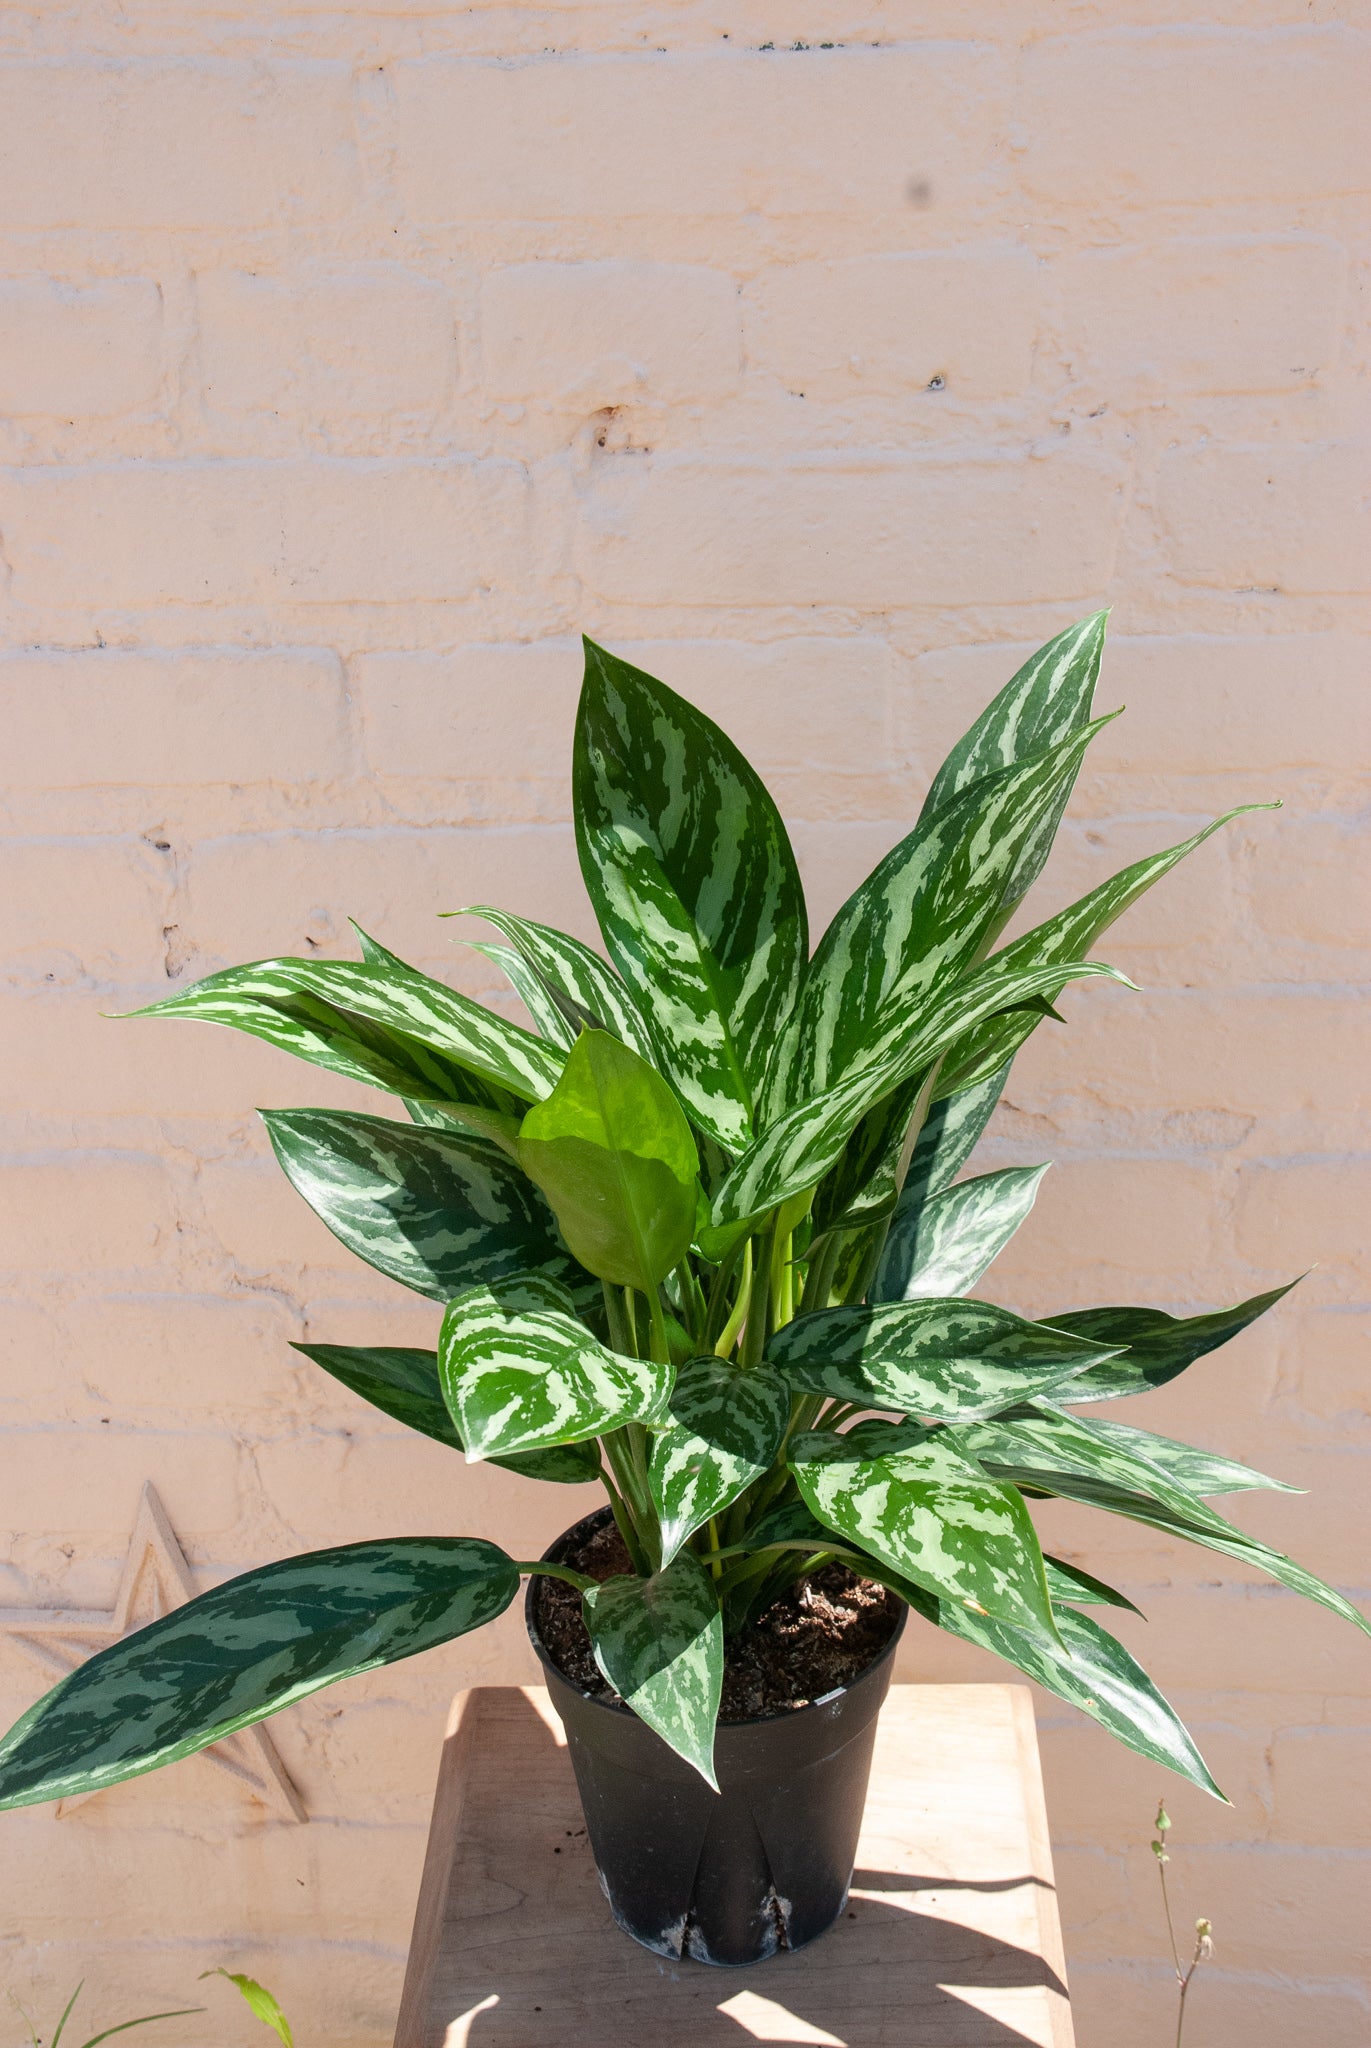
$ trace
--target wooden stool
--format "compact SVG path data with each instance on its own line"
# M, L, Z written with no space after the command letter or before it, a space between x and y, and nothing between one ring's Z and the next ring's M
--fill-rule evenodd
M747 2043L824 2043L856 2048L1071 2048L1073 2040L1031 1697L1018 1685L895 1685L883 1710L849 1909L832 1930L801 1952L735 1971L661 1959L637 1945L612 1923L590 1855L562 1731L543 1688L480 1688L457 1695L445 1742L394 2048L747 2048Z

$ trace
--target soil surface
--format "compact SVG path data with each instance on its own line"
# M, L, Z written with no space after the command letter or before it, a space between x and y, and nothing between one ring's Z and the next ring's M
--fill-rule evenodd
M740 1721L802 1708L852 1682L881 1654L898 1623L901 1604L893 1593L837 1564L829 1564L799 1581L727 1644L720 1721ZM597 1667L583 1618L579 1591L566 1582L544 1577L536 1581L535 1616L546 1652L581 1693L612 1702L620 1700ZM600 1581L633 1571L618 1529L610 1522L563 1556L563 1561Z

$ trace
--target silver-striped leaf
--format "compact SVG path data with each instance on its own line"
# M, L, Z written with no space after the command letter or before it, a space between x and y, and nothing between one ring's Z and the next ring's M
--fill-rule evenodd
M655 1436L648 1467L649 1490L659 1521L663 1563L669 1563L689 1537L713 1516L721 1512L772 1465L789 1421L790 1393L786 1380L764 1366L742 1370L721 1358L694 1357L679 1369L670 1402L671 1425Z
M1055 1609L1061 1647L1038 1634L1010 1627L946 1601L939 1603L939 1627L1002 1658L1061 1699L1081 1710L1127 1747L1174 1772L1219 1799L1225 1799L1179 1716L1130 1653L1092 1618L1067 1605Z
M436 1352L407 1347L356 1347L327 1344L293 1343L293 1347L363 1399L401 1423L459 1451L465 1451L464 1441L443 1400ZM591 1441L490 1459L492 1463L529 1478L557 1483L578 1484L596 1480L601 1469L598 1447Z
M933 780L920 817L930 817L976 780L1045 750L1088 722L1104 644L1108 613L1101 611L1065 629L1032 655L957 743ZM1073 770L1022 846L1005 890L1006 904L1021 900L1044 865L1076 778Z
M929 815L891 851L838 911L809 963L793 1013L768 1062L762 1097L763 1121L770 1122L796 1103L821 1093L870 1056L892 1009L916 1011L934 989L953 982L972 965L998 923L1005 890L1022 849L1042 817L1059 811L1058 792L1069 783L1097 725L1069 735L1045 753L984 778Z
M451 1117L460 1103L459 1122L483 1132L508 1149L508 1118L516 1122L524 1109L523 1099L477 1073L409 1039L400 1040L393 1031L348 1012L348 1028L384 1049L403 1044L413 1064L423 1072L438 1071L446 1087L446 1108L441 1108L429 1097L406 1102L407 1110L416 1121L436 1123ZM394 977L407 979L421 991L441 987L366 932L355 919L349 919L366 965L388 971ZM493 1123L476 1112L493 1112L499 1121Z
M1371 1623L1341 1594L1295 1562L1237 1528L1182 1487L1162 1469L1121 1446L1115 1437L1096 1436L1089 1421L1049 1410L1024 1423L999 1420L956 1430L956 1438L987 1472L1006 1481L1091 1505L1252 1565L1299 1594L1314 1600L1371 1635Z
M599 1670L627 1705L717 1791L713 1753L724 1666L722 1617L714 1582L692 1551L681 1551L666 1568L647 1579L616 1577L585 1591L582 1608Z
M1126 1596L1081 1568L1045 1553L1044 1558L1049 1589L1056 1611L1060 1603L1065 1602L1081 1605L1106 1605L1126 1610L1142 1616L1142 1611Z
M190 1016L242 1030L350 1077L393 1088L397 1094L446 1099L440 1076L451 1066L471 1072L529 1103L549 1093L563 1065L560 1053L540 1038L416 971L377 964L316 960L276 959L225 970L133 1015ZM357 1033L346 1028L353 1017L382 1028L394 1044L390 1060L357 1050ZM426 1049L444 1063L425 1086L422 1054ZM412 1063L408 1075L400 1060Z
M442 915L480 917L504 933L541 985L563 1019L568 1046L585 1027L610 1031L646 1059L654 1059L652 1041L628 991L608 964L588 946L554 928L484 904Z
M1102 975L1134 986L1116 969L1085 961L1013 972L1002 971L992 962L948 992L922 1021L893 1016L871 1058L824 1094L797 1105L776 1121L738 1162L716 1194L711 1208L715 1231L760 1216L780 1202L816 1184L836 1160L856 1123L883 1096L926 1067L975 1023L1039 993L1057 994L1068 981Z
M438 1357L443 1394L471 1461L578 1442L615 1429L630 1421L663 1422L672 1383L671 1366L633 1358L608 1350L569 1312L570 1301L561 1289L528 1279L468 1290L448 1304L440 1334Z
M1102 1307L1062 1312L1050 1318L1055 1326L1102 1343L1120 1347L1120 1353L1091 1370L1072 1393L1072 1401L1102 1401L1145 1392L1170 1382L1201 1357L1227 1343L1283 1298L1298 1281L1292 1281L1233 1306L1187 1318L1175 1318L1159 1310L1140 1307Z
M402 1285L443 1303L465 1288L529 1273L540 1274L568 1289L577 1312L593 1313L600 1303L600 1288L567 1252L545 1199L511 1163L483 1142L462 1132L445 1132L351 1112L298 1110L262 1113L276 1156L292 1184L335 1236L363 1260Z
M963 1295L969 1292L1027 1218L1047 1167L1009 1168L956 1184L931 1198L898 1203L869 1297L873 1304Z
M688 1255L696 1223L698 1155L688 1122L673 1091L652 1066L620 1040L603 1030L586 1028L567 1055L564 1070L549 1098L528 1110L517 1138L519 1163L548 1200L570 1249L584 1267L609 1284L650 1292Z
M506 977L515 993L523 1003L539 1035L565 1050L574 1044L576 1033L552 998L541 978L517 949L509 945L472 940L466 942L471 950L490 960Z
M1092 1435L1131 1451L1162 1471L1188 1494L1199 1498L1253 1490L1272 1490L1298 1494L1304 1491L1221 1455L1127 1425L1092 1417L1090 1421ZM1074 1388L1061 1390L1075 1400Z
M665 686L589 641L574 744L573 791L580 865L607 947L653 1039L657 1063L675 1086L693 1122L731 1154L745 1149L753 1137L753 1110L768 1055L791 1010L809 948L804 898L790 842L773 800L739 750L708 718Z
M839 1160L820 1185L813 1208L816 1231L837 1226L862 1226L885 1218L905 1196L910 1206L937 1193L953 1181L979 1140L1000 1097L1008 1072L1007 1066L978 1086L934 1103L925 1116L901 1180L909 1123L922 1089L922 1077L917 1075L867 1112L848 1141Z
M0 1742L0 1809L93 1792L196 1752L330 1684L440 1645L500 1615L519 1591L519 1574L509 1557L494 1545L477 1539L440 1537L366 1542L310 1553L248 1572L207 1592L93 1656L31 1708Z
M1015 1487L994 1482L974 1461L958 1451L946 1431L927 1432L913 1425L866 1422L845 1433L813 1432L794 1439L787 1459L807 1505L821 1523L934 1595L978 1609L1012 1625L1054 1633L1054 1624L1042 1555L1028 1509Z
M796 1390L945 1422L993 1415L1039 1394L1068 1384L1099 1356L1082 1340L985 1302L951 1299L868 1306L840 1306L798 1317L772 1335L765 1354Z
M1277 806L1257 803L1238 806L1184 841L1130 865L1064 910L1030 931L992 957L991 966L1001 962L1010 972L1052 961L1084 957L1128 908L1220 828L1237 817ZM947 1052L941 1072L939 1088L949 1094L982 1081L1010 1062L1046 1014L1026 1008L981 1022Z

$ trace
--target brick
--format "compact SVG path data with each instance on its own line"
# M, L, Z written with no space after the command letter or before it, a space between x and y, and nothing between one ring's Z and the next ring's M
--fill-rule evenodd
M1251 885L1251 910L1262 929L1283 938L1343 947L1371 946L1371 849L1365 829L1356 820L1336 817L1293 817L1280 828L1281 860L1267 861Z
M1122 508L1121 477L1110 460L1072 453L1036 459L835 456L749 463L703 462L693 457L625 458L605 471L586 499L578 537L579 570L594 593L611 602L887 606L920 603L1010 602L1038 597L1045 586L1060 595L1097 593L1109 579Z
M184 1545L230 1528L239 1513L238 1449L226 1433L157 1432L135 1423L133 1427L37 1427L14 1433L0 1518L12 1530L31 1536L47 1530L83 1539L83 1550L96 1538L122 1558L143 1482L151 1478Z
M497 269L487 277L481 292L482 384L495 397L567 404L590 410L631 402L668 403L719 398L731 392L739 381L741 345L738 294L731 278L698 265L607 261L586 263L536 262Z
M267 1296L114 1295L68 1305L62 1313L63 1343L71 1368L119 1426L175 1416L212 1432L235 1425L261 1431L308 1411L319 1372L288 1347L303 1334L300 1320L281 1300Z
M361 709L367 761L376 774L393 777L510 783L527 778L561 792L563 815L569 816L571 740L583 663L579 647L569 639L552 641L464 647L455 652L386 652L359 655L351 665L351 676Z
M113 416L145 409L156 401L161 377L161 295L157 284L147 279L105 279L81 286L53 278L0 280L0 410L15 415Z
M6 217L11 227L156 228L231 227L337 217L351 204L356 188L355 147L349 97L349 69L342 63L135 59L116 61L7 63L0 72L0 178L6 193Z
M533 916L593 941L596 929L580 882L570 830L547 827L460 831L363 831L266 834L207 842L196 850L189 874L185 937L217 964L316 951L356 959L356 940L346 921L352 917L397 952L455 986L492 988L499 977L460 946L476 927L440 921L439 913L486 901Z
M160 1160L132 1153L86 1153L73 1149L60 1157L10 1158L0 1169L0 1214L4 1215L0 1255L11 1270L64 1271L139 1267L153 1262L166 1247L174 1229L174 1215L165 1170Z
M1371 1934L1363 1906L1367 1871L1364 1857L1315 1842L1294 1852L1284 1844L1192 1846L1186 1822L1185 1835L1174 1847L1171 1877L1190 1917L1200 1910L1213 1921L1224 1967L1235 1970L1263 1969L1280 1956L1300 1956L1304 1971L1344 1977L1354 1968L1364 1973L1371 1956ZM1150 1852L1141 1844L1135 1855L1138 1884L1145 1904L1154 1885Z
M1320 446L1231 447L1206 443L1170 450L1158 468L1157 510L1173 574L1183 584L1288 592L1359 592L1371 588L1371 499L1366 494L1367 450L1353 441Z
M1358 1298L1365 1298L1363 1275L1366 1249L1366 1219L1371 1213L1371 1160L1354 1157L1266 1164L1250 1163L1243 1168L1235 1212L1237 1245L1242 1254L1258 1269L1290 1271L1317 1260L1322 1287L1356 1288Z
M386 602L462 598L501 569L526 577L523 534L526 485L512 462L459 460L315 460L144 462L9 471L0 481L0 513L16 598L32 604L150 606L172 603Z
M332 272L312 266L278 276L235 269L206 271L197 280L205 401L215 413L273 412L324 420L337 416L427 413L442 407L449 397L456 369L455 322L448 294L439 284L399 265L377 263Z
M1214 1182L1205 1171L1174 1161L1108 1158L1057 1161L1041 1186L1031 1218L993 1267L995 1297L1012 1299L1015 1285L1063 1270L1095 1269L1097 1279L1110 1269L1128 1274L1131 1285L1144 1285L1158 1276L1180 1275L1208 1261L1214 1209Z
M1187 2001L1187 2032L1196 2032L1220 2013L1223 2032L1210 2037L1225 2045L1269 2040L1287 2048L1365 2048L1368 2020L1367 2004L1359 1986L1341 1970L1324 1979L1305 1970L1298 1943L1287 1956L1267 1958L1265 1968L1245 1973L1227 1969L1222 1960L1204 1966ZM1169 1957L1162 1961L1165 1936L1158 1905L1149 1917L1144 1963L1116 1962L1071 1967L1072 2015L1078 2037L1085 2041L1107 2040L1113 2048L1147 2048L1173 2031L1176 2013L1176 1988Z
M1304 1434L1331 1435L1335 1441L1363 1442L1371 1419L1371 1377L1365 1366L1371 1351L1371 1316L1353 1309L1327 1309L1293 1314L1287 1320L1283 1359L1281 1414L1289 1428L1303 1428Z
M865 393L898 394L925 389L937 378L954 398L994 398L1018 395L1027 385L1036 323L1038 263L1026 248L1007 246L865 256L772 267L753 280L746 290L746 337L750 367L769 373L810 399L840 399Z
M1335 365L1347 254L1332 239L1292 235L1196 237L1121 249L1079 251L1057 258L1050 267L1051 284L1059 295L1062 352L1076 373L1116 390L1123 383L1147 393L1289 391L1329 374Z
M1275 1794L1274 1828L1279 1839L1311 1843L1321 1848L1340 1846L1371 1848L1371 1812L1364 1797L1352 1796L1356 1787L1365 1787L1371 1767L1371 1727L1316 1726L1279 1731L1273 1744L1272 1759Z
M426 222L692 215L905 216L910 175L928 173L942 197L966 208L999 189L991 141L1002 105L997 60L983 48L948 42L903 49L770 54L742 50L542 57L508 63L434 57L393 66L397 186L410 217Z
M1019 116L1026 139L1022 175L1029 191L1042 201L1074 203L1085 192L1092 204L1187 205L1250 199L1290 200L1367 189L1366 153L1358 146L1359 113L1368 93L1367 39L1342 27L1291 27L1262 32L1183 27L1122 30L1041 40L1024 54ZM1298 148L1283 148L1276 139L1299 135Z
M362 1291L385 1298L394 1295L397 1286L364 1264L326 1228L272 1160L212 1161L200 1178L200 1196L207 1228L237 1272L260 1280L282 1271L307 1272L320 1268L345 1277ZM388 1110L392 1105L379 1098L374 1107Z
M71 1388L69 1375L64 1372L56 1318L49 1307L14 1299L0 1300L0 1426L19 1419L68 1419L63 1407L81 1401L80 1391Z
M12 845L5 852L6 886L10 896L2 964L11 975L32 981L67 982L84 977L104 981L118 974L149 975L160 971L166 943L162 932L170 917L170 877L162 857L139 838L29 840Z
M1252 795L1279 794L1282 773L1300 767L1336 768L1363 758L1371 744L1371 709L1363 686L1365 644L1353 633L1131 635L1110 632L1096 700L1103 709L1125 703L1127 715L1098 739L1087 762L1121 761L1128 772L1176 776L1240 770L1274 778ZM930 649L918 656L902 700L901 737L930 779L949 748L1033 649L1031 642ZM1165 843L1165 827L1159 827L1157 844Z
M309 650L190 648L174 650L21 650L0 651L0 704L14 754L7 776L11 787L60 790L127 784L141 789L203 784L312 783L342 774L346 761L346 726L341 669L336 655Z

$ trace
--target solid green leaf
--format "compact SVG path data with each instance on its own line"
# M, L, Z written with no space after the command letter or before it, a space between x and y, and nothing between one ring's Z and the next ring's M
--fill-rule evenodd
M188 1016L240 1029L330 1069L406 1095L441 1101L462 1099L463 1076L467 1071L525 1101L540 1100L554 1085L563 1061L560 1052L529 1032L412 969L380 963L279 959L228 969L132 1014L140 1016ZM385 1035L380 1044L358 1029L358 1022L379 1028Z
M579 1312L597 1307L601 1290L567 1252L545 1199L509 1161L480 1140L461 1132L443 1132L350 1112L300 1110L262 1113L277 1157L292 1184L339 1240L369 1264L406 1287L444 1303L463 1288L533 1272L567 1287Z
M1025 1632L946 1601L940 1603L939 1625L947 1631L1000 1656L1055 1695L1086 1713L1125 1746L1173 1771L1219 1799L1225 1798L1177 1714L1129 1652L1094 1620L1067 1605L1056 1609L1060 1648L1039 1634Z
M1012 973L1049 962L1083 958L1124 912L1156 883L1223 826L1240 815L1276 807L1268 804L1245 804L1226 813L1183 842L1130 865L1067 908L1001 950L990 962ZM1005 1014L982 1020L947 1051L941 1071L939 1089L946 1094L971 1086L1006 1067L1042 1020L1042 1013L1025 1006L1032 999L1027 995L1017 1008L1006 1006Z
M575 1042L553 1094L528 1112L519 1131L519 1162L550 1203L567 1244L583 1266L611 1284L651 1291L688 1253L695 1227L698 1157L688 1123L671 1088L639 1054L605 1031L587 1028Z
M606 945L654 1042L656 1062L671 1080L693 1121L729 1153L744 1150L753 1135L753 1111L766 1060L793 1002L808 951L804 898L790 842L773 800L739 750L707 717L663 685L587 640L585 677L576 725L573 773L577 842L583 875Z
M255 2017L277 2034L284 2048L294 2048L292 2031L288 2019L273 1994L256 1980L242 1973L231 1972L221 1967L216 1970L199 1973L202 1979L215 1974L225 1977L238 1991Z
M401 1423L463 1452L464 1441L444 1402L436 1352L406 1347L352 1347L329 1344L296 1343L292 1346L352 1391ZM529 1478L560 1483L584 1483L598 1478L600 1463L597 1447L590 1441L495 1458L488 1461Z
M725 1508L772 1465L789 1421L790 1391L784 1379L763 1366L744 1370L713 1356L693 1358L679 1369L670 1402L671 1425L655 1437L649 1463L649 1490L659 1519L663 1562L668 1563L694 1531Z
M912 1425L866 1422L845 1433L813 1432L792 1441L788 1462L806 1502L819 1521L931 1594L981 1610L1013 1625L1053 1632L1054 1624L1041 1551L1028 1509L1014 1486L989 1481L983 1469L956 1449L945 1431L929 1432Z
M714 1582L692 1552L682 1550L666 1568L647 1579L616 1577L585 1591L582 1608L599 1669L626 1704L717 1791L713 1753L724 1666L722 1619Z
M463 1634L502 1613L518 1593L519 1575L505 1552L477 1539L442 1537L371 1541L302 1555L251 1571L209 1591L93 1656L32 1707L0 1742L0 1809L94 1792L204 1748L337 1680L395 1662Z
M766 1355L797 1390L942 1421L991 1415L1072 1380L1099 1355L1081 1340L987 1303L954 1299L864 1307L837 1307L798 1317L772 1335Z
M1371 1634L1371 1624L1338 1592L1287 1557L1233 1526L1156 1466L1119 1443L1117 1431L1104 1436L1086 1419L1048 1410L1027 1421L978 1423L956 1431L956 1439L991 1475L1120 1515L1249 1564Z
M478 916L505 934L563 1019L568 1046L573 1043L583 1028L607 1030L649 1060L654 1058L652 1040L625 985L601 957L576 939L549 926L485 905L476 905L444 916Z
M1094 1367L1073 1392L1072 1401L1101 1401L1141 1393L1168 1383L1200 1358L1229 1341L1277 1303L1297 1282L1290 1282L1231 1307L1187 1318L1175 1318L1156 1309L1132 1307L1103 1307L1062 1312L1049 1318L1055 1326L1104 1344L1121 1347L1121 1354Z
M1087 724L1102 654L1108 613L1101 611L1065 629L1032 655L957 743L933 780L920 817L931 817L976 780L1044 751ZM1074 768L1025 839L1005 888L1004 901L1010 905L1024 896L1044 865L1075 780Z
M1127 977L1099 963L1081 962L1010 972L991 963L953 988L923 1024L912 1024L899 1014L891 1019L870 1058L824 1094L799 1104L773 1124L739 1161L714 1197L712 1217L715 1230L755 1217L816 1183L834 1163L858 1120L882 1097L929 1064L975 1023L1032 994L1059 990L1067 981L1101 975L1127 983Z
M570 1312L568 1299L558 1289L529 1279L469 1290L449 1303L440 1334L438 1358L443 1393L471 1461L578 1442L632 1421L653 1422L663 1419L672 1381L671 1367L607 1350Z
M969 969L1000 918L1005 888L1041 818L1059 812L1058 792L1069 783L1097 725L1070 734L1049 751L976 782L919 824L883 861L835 915L810 963L792 1016L769 1061L763 1097L766 1121L831 1087L876 1049L892 1009L916 1016L933 993Z
M1029 1214L1047 1166L1005 1169L953 1185L934 1196L897 1205L869 1298L873 1302L895 1302L967 1294L1005 1246Z

